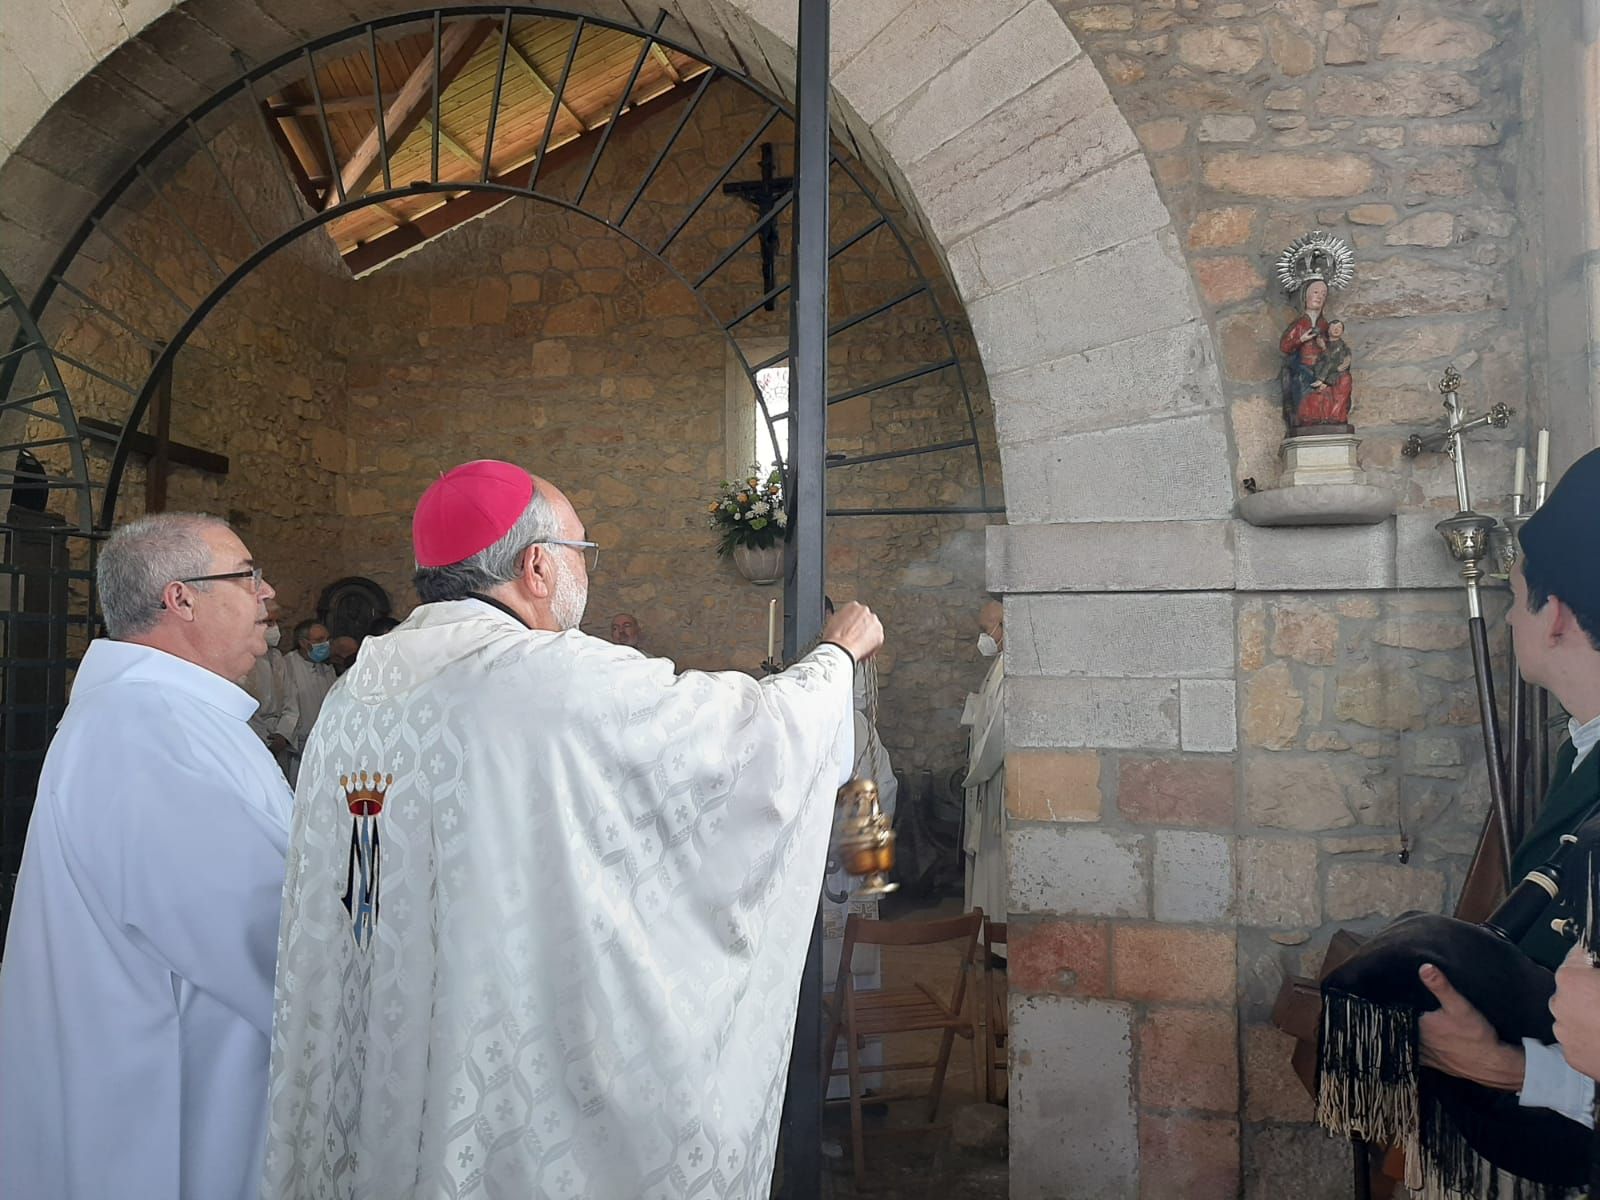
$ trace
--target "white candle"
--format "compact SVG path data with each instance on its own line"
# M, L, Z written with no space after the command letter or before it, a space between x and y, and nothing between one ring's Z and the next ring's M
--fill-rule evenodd
M1543 505L1548 484L1549 472L1549 429L1542 429L1538 432L1536 455L1536 464L1534 480L1536 506Z
M1520 499L1526 495L1526 477L1527 457L1525 447L1518 446L1515 452L1514 481L1514 496Z
M777 620L778 600L774 598L769 601L768 620L767 657L768 661L775 661L776 626Z

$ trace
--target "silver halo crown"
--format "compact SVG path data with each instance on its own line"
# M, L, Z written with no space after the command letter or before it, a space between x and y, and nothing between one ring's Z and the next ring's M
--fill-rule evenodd
M1334 290L1341 289L1351 282L1354 272L1354 252L1350 244L1343 239L1319 230L1298 238L1287 247L1277 260L1277 277L1284 291L1294 293L1313 281L1321 280Z

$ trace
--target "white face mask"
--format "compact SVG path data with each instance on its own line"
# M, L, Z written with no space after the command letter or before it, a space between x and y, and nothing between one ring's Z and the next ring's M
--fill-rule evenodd
M281 628L275 625L267 626L265 633L265 639L266 643L269 648L276 648L281 643Z
M980 654L985 658L994 657L999 651L999 646L993 637L986 632L979 634L977 643Z

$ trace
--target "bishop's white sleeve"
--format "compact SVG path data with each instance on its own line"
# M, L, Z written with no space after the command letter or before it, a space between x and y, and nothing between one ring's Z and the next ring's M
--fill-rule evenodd
M1533 1039L1523 1039L1525 1058L1525 1072L1518 1102L1523 1106L1550 1109L1571 1120L1590 1128L1594 1125L1595 1082L1569 1065L1560 1046L1543 1044Z

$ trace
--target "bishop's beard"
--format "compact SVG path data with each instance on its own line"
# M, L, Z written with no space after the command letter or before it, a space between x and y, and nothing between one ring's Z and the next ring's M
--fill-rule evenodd
M557 564L557 579L552 604L552 614L563 632L580 626L587 602L587 584L580 584L564 555L558 555L555 560Z

